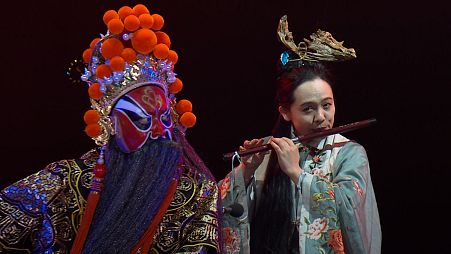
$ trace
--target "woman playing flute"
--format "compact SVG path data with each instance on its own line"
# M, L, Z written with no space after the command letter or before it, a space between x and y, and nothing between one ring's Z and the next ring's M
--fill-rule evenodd
M241 158L241 163L219 184L224 207L239 203L245 208L242 216L234 217L229 214L224 214L224 247L228 253L299 253L303 254L320 253L381 253L381 233L378 210L371 180L369 164L365 150L361 145L339 134L332 135L311 140L300 145L294 143L290 138L332 128L334 123L335 108L334 97L328 72L323 62L347 60L355 57L355 50L345 48L332 37L330 33L319 30L310 36L312 41L306 39L297 46L288 30L288 24L285 15L280 22L278 31L280 39L291 50L281 55L277 85L276 99L280 116L271 138L246 140L240 149L246 150L269 142L274 151L249 155Z

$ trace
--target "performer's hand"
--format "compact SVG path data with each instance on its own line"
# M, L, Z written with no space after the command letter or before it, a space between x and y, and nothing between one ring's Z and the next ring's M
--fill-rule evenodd
M246 156L241 157L241 161L244 167L244 178L246 182L247 185L248 183L255 171L262 162L264 158L264 155L268 152L260 152L258 153L253 154ZM243 146L240 146L240 151L244 151L251 148L262 145L264 141L263 139L252 139L251 141L247 140L244 141Z
M296 185L302 170L299 165L300 156L299 153L299 146L293 143L291 139L284 137L280 138L271 138L269 144L272 146L278 157L278 162L280 167L282 171L290 177Z

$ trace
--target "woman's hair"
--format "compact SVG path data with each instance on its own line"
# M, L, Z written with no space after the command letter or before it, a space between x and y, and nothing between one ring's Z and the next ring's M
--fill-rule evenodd
M293 242L292 236L297 233L294 226L291 221L291 213L293 205L293 198L291 188L291 179L285 174L281 170L277 160L277 156L274 152L270 155L261 197L257 197L259 203L258 208L251 221L251 253L288 253L292 247L296 247L297 245L290 247L291 243L295 242L297 238ZM278 71L279 73L276 82L277 87L276 92L276 105L288 108L294 101L293 93L296 88L303 83L309 81L319 78L331 84L330 74L323 64L316 62L308 62L297 61L289 62L283 66L279 62ZM279 118L273 130L273 136L278 137L291 137L291 123L284 120L279 114Z
M294 101L294 92L298 86L306 82L319 78L325 81L330 85L332 85L332 77L329 71L325 65L319 62L307 62L299 60L299 61L288 62L286 65L282 65L279 60L278 67L278 75L276 81L276 95L275 100L277 106L282 106L288 110L290 106ZM278 137L290 137L291 133L291 123L287 121L286 122L280 114L273 129L273 136Z
M296 88L303 83L309 81L319 78L331 84L331 76L328 70L325 65L319 62L307 62L299 60L294 62L289 62L285 65L278 64L278 76L276 80L276 101L279 106L287 107L294 102L294 98L293 93Z

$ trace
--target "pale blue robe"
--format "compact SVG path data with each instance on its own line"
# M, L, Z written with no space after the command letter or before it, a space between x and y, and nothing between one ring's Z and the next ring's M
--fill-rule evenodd
M302 180L297 186L291 181L294 200L293 204L292 221L297 221L299 236L299 254L323 253L376 254L381 252L381 232L377 205L371 179L369 165L365 149L360 145L338 134L325 137L317 146L319 152L312 156L307 149L300 149L300 165L304 173ZM223 206L226 207L235 202L240 203L244 208L244 214L237 219L225 213L223 223L225 248L227 253L249 253L250 228L248 215L250 208L255 207L257 198L261 191L269 156L268 154L256 171L247 189L243 177L241 165L234 169L234 177L229 174L220 183L221 194L223 198ZM332 244L337 232L341 232L344 251L339 246Z

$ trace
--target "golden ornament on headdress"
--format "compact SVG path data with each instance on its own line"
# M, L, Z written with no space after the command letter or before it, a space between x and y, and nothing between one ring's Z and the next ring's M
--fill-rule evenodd
M277 33L281 42L285 44L288 48L299 56L299 59L290 59L287 61L298 61L300 60L313 62L322 61L343 61L356 58L356 54L354 48L347 48L343 46L343 41L339 42L333 38L333 36L328 32L320 30L309 36L311 40L305 39L297 45L294 41L292 34L288 28L288 24L287 15L284 15L279 22Z
M150 13L146 6L139 4L132 8L127 6L121 7L118 11L112 10L106 11L102 19L108 29L107 34L93 40L87 49L82 54L86 69L80 79L89 84L88 92L91 103L91 108L98 113L88 110L85 121L87 125L85 131L100 147L107 144L111 136L116 134L110 115L111 111L117 101L127 93L139 87L151 84L159 86L163 89L173 108L177 105L175 95L183 88L183 84L174 71L174 66L178 60L178 55L175 51L170 49L171 43L170 37L160 30L164 27L164 18L160 15ZM171 115L176 126L181 132L195 125L196 117L191 111L180 114L174 111Z

